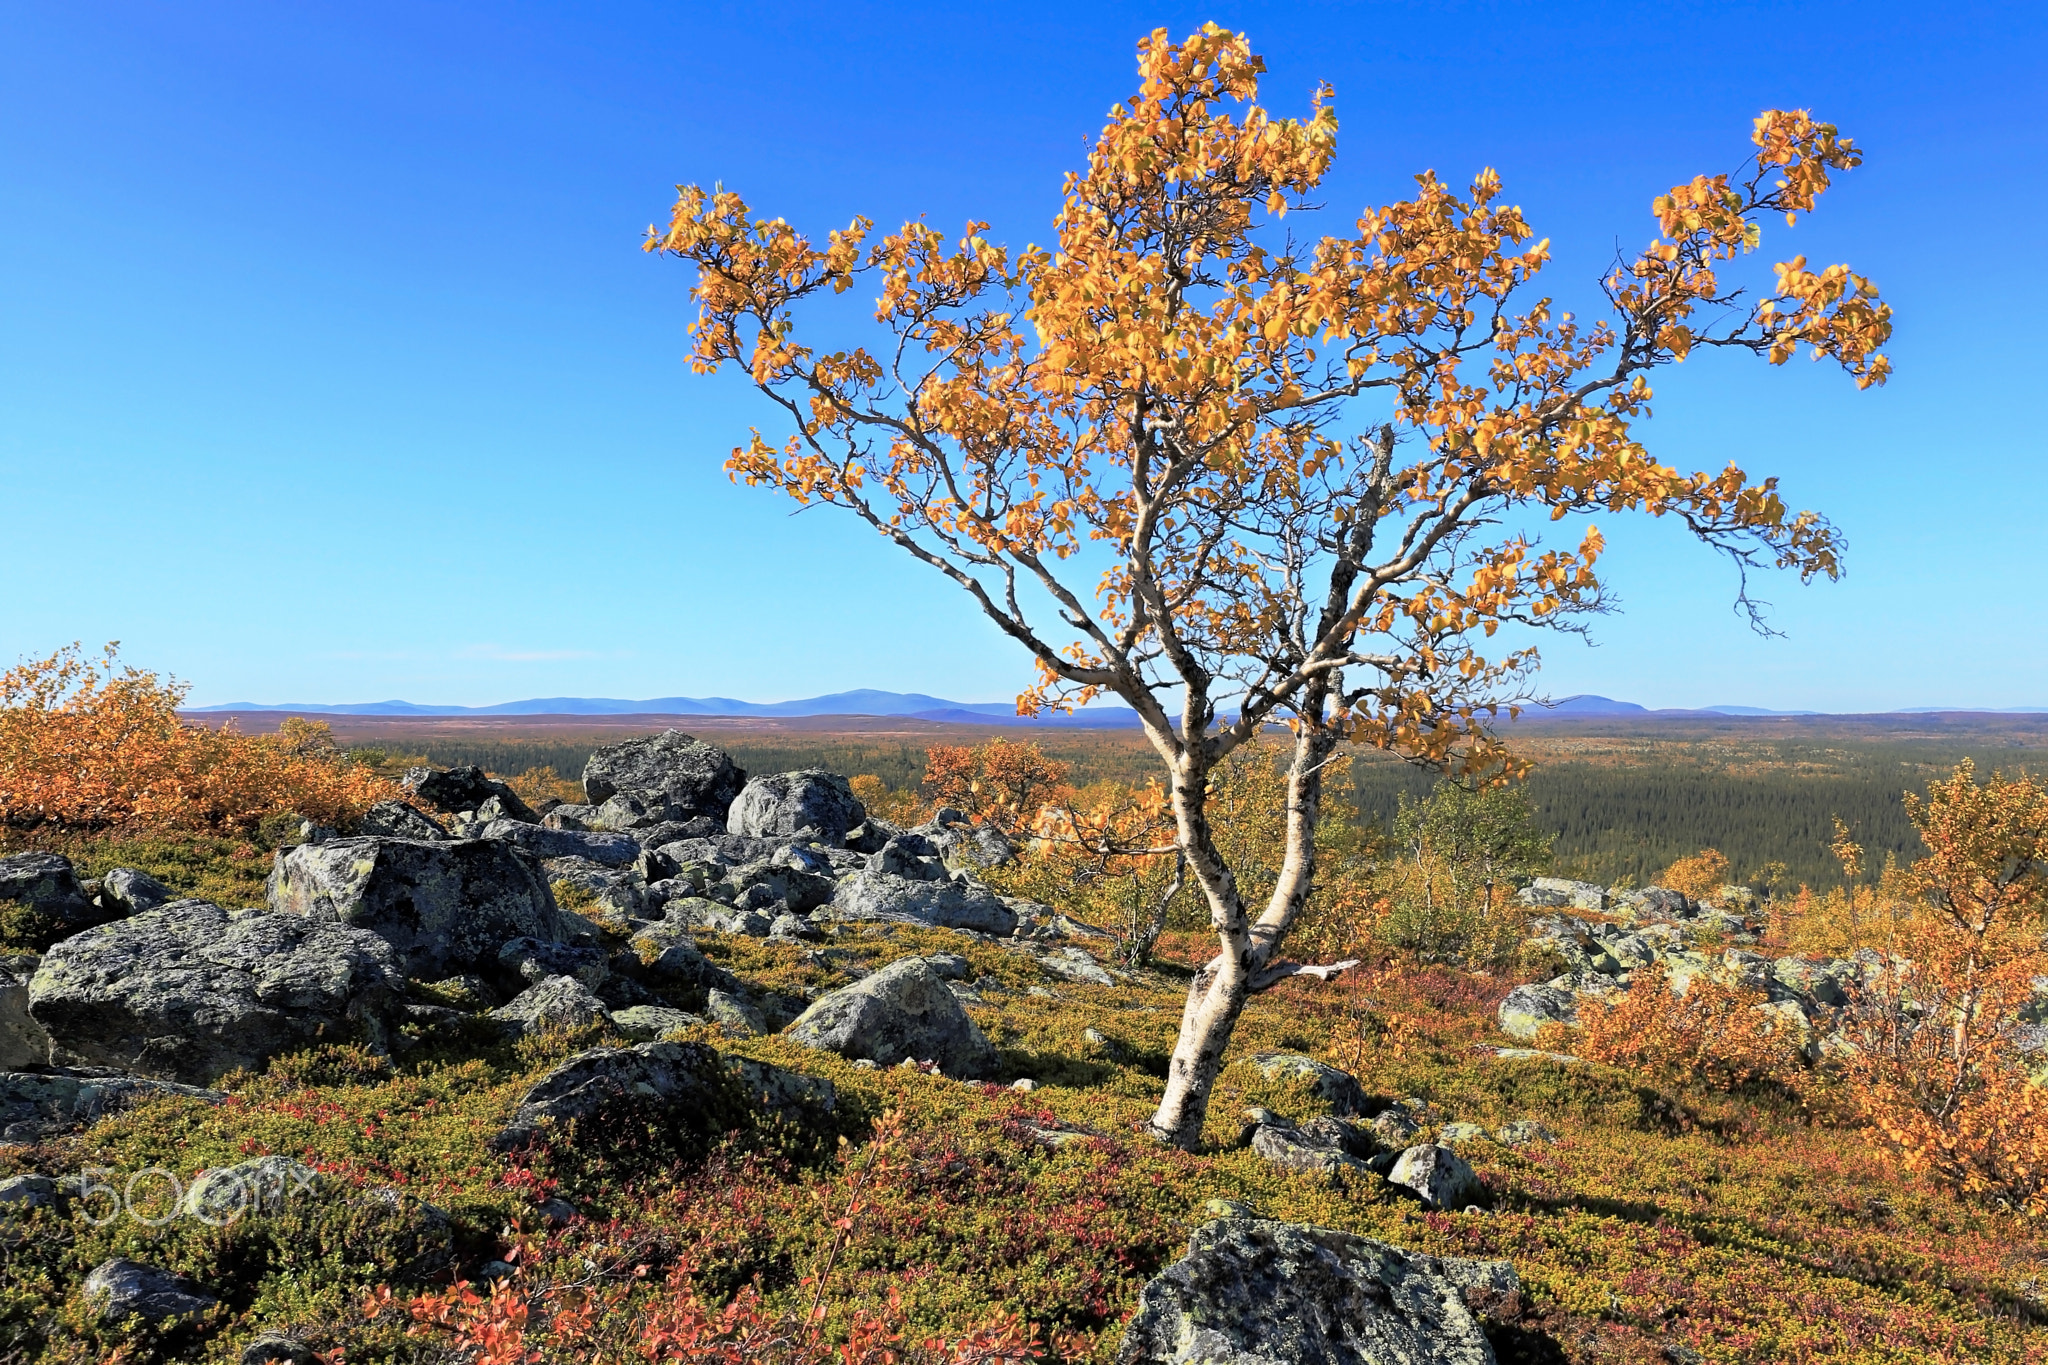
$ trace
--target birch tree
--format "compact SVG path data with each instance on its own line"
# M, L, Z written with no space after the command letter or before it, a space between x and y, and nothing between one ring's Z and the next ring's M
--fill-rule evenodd
M780 417L729 456L733 478L848 511L959 587L1037 666L1021 713L1113 696L1136 711L1161 765L1179 848L1209 912L1218 952L1193 978L1154 1131L1164 1141L1194 1146L1235 1023L1251 994L1313 967L1284 961L1280 950L1315 881L1314 833L1329 765L1345 745L1370 745L1459 770L1501 761L1487 722L1530 689L1536 651L1494 640L1502 626L1573 630L1602 605L1601 533L1589 520L1569 543L1545 545L1532 527L1601 512L1673 518L1737 565L1745 607L1749 570L1777 566L1808 580L1838 573L1839 536L1822 515L1788 510L1775 482L1734 467L1690 474L1660 462L1641 444L1653 370L1703 350L1748 352L1779 365L1803 347L1844 367L1860 387L1883 382L1891 313L1861 275L1793 258L1756 292L1735 277L1769 219L1795 220L1861 152L1807 113L1771 110L1756 119L1745 163L1676 185L1653 201L1657 237L1600 281L1597 317L1563 311L1533 288L1550 255L1487 169L1462 190L1424 171L1409 198L1364 211L1342 232L1296 235L1336 152L1338 124L1327 85L1301 117L1276 117L1257 102L1262 64L1243 36L1210 25L1179 43L1160 29L1139 44L1137 93L1113 107L1082 171L1068 175L1050 246L1007 249L974 221L955 239L918 220L879 237L866 217L817 240L723 188L681 187L666 228L650 229L647 247L694 265L691 365L744 370ZM1234 750L1283 723L1291 732L1284 867L1267 897L1247 905L1205 810L1211 771ZM816 301L860 285L875 291L874 325L821 341L799 321Z

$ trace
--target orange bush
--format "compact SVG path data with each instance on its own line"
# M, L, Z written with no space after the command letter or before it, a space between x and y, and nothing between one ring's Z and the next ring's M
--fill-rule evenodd
M1664 971L1638 973L1630 989L1605 997L1581 998L1576 1012L1583 1031L1574 1041L1578 1055L1672 1081L1698 1080L1725 1090L1762 1082L1793 1083L1802 1074L1801 1041L1780 1015L1755 1008L1766 1001L1763 993L1737 989L1701 976L1692 978L1683 995L1674 994Z
M42 659L27 661L0 676L0 828L68 833L120 829L250 829L268 814L292 812L323 823L343 824L378 800L399 794L394 784L347 760L326 723L289 719L275 736L245 736L228 729L185 724L177 714L187 686L120 663L112 644L98 660L85 658L75 644Z
M1714 849L1707 848L1692 856L1674 861L1659 878L1659 884L1699 901L1717 901L1723 885L1727 884L1730 864L1726 856Z
M2038 1214L2048 1211L2048 1098L2029 1082L2018 1045L2023 1011L2034 998L2034 981L2048 972L2042 932L2048 916L2048 792L2029 779L2007 779L1997 773L1980 786L1967 760L1948 781L1932 783L1925 799L1908 796L1908 811L1930 852L1892 883L1916 898L1910 914L1893 913L1897 945L1858 993L1845 1034L1856 1050L1851 1059L1852 1093L1867 1124L1896 1147L1908 1168L1939 1173L1966 1192L1992 1196ZM1846 844L1850 867L1858 851Z
M1072 793L1067 783L1068 765L1047 756L1036 742L1013 742L997 738L974 747L937 745L929 748L923 789L933 804L955 806L975 823L990 823L1010 834L1021 833L1037 824L1044 807L1065 801Z

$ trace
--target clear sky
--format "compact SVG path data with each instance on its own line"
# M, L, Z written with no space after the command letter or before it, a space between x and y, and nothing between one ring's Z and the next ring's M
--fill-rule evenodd
M1547 647L1546 687L1671 706L1729 703L1855 711L1913 705L2048 706L2043 365L2048 6L1946 4L704 5L17 3L0 6L0 660L118 638L130 660L192 680L195 700L491 702L538 695L798 697L863 685L982 701L1015 694L1028 665L955 591L860 527L728 484L720 460L767 411L734 381L693 377L683 363L687 273L637 249L681 181L719 181L818 232L865 212L886 225L920 213L947 230L976 215L1013 246L1047 239L1061 178L1132 81L1134 42L1155 25L1184 34L1209 17L1249 33L1270 64L1264 102L1297 113L1317 80L1333 81L1342 123L1330 231L1430 166L1457 181L1490 164L1556 251L1546 290L1589 308L1603 263L1653 235L1648 199L1674 181L1737 164L1760 108L1807 107L1860 141L1869 156L1796 231L1766 233L1766 250L1850 262L1876 279L1898 311L1892 385L1863 395L1833 369L1706 360L1661 373L1651 447L1674 464L1781 473L1792 502L1827 510L1848 534L1848 575L1840 585L1765 584L1786 639L1757 640L1731 612L1732 573L1673 528L1603 521L1625 614L1599 624L1597 649L1562 640Z

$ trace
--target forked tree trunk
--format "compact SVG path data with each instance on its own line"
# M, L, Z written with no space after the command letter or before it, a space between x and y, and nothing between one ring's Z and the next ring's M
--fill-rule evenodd
M1206 816L1206 771L1193 776L1185 765L1176 775L1173 798L1178 837L1190 869L1208 900L1221 951L1196 974L1189 987L1178 1038L1170 1060L1165 1094L1148 1127L1161 1140L1190 1151L1199 1145L1210 1095L1241 1012L1272 964L1273 954L1313 889L1315 829L1320 815L1322 767L1336 744L1327 733L1305 727L1298 733L1289 776L1285 858L1272 895L1256 924L1248 919L1233 875L1216 850Z

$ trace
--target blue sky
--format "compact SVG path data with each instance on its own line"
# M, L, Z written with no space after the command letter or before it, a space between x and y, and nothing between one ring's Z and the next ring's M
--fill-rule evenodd
M1811 221L1765 237L1766 251L1853 262L1897 307L1896 379L1864 395L1830 369L1704 361L1660 373L1651 447L1676 464L1780 473L1792 500L1830 512L1849 536L1849 575L1838 585L1764 584L1786 638L1760 641L1731 613L1732 574L1671 527L1604 520L1624 614L1599 624L1599 646L1548 645L1546 687L1670 706L1738 703L1837 710L2048 704L2043 452L2044 8L2036 5L1077 5L1073 6L383 5L8 4L0 22L0 660L118 637L129 659L192 680L195 700L488 702L538 695L797 697L863 685L978 700L1012 695L1028 665L959 595L861 528L727 483L720 460L767 411L735 382L687 372L685 271L637 250L678 182L722 180L761 207L818 231L865 212L886 225L923 212L944 229L977 215L1011 244L1046 240L1062 174L1131 83L1134 42L1156 24L1184 33L1209 17L1248 32L1270 62L1264 102L1293 113L1319 78L1334 82L1343 132L1326 196L1333 230L1429 166L1456 180L1491 164L1556 252L1546 289L1587 307L1604 261L1649 239L1648 199L1674 181L1735 164L1759 108L1809 106L1869 149Z

